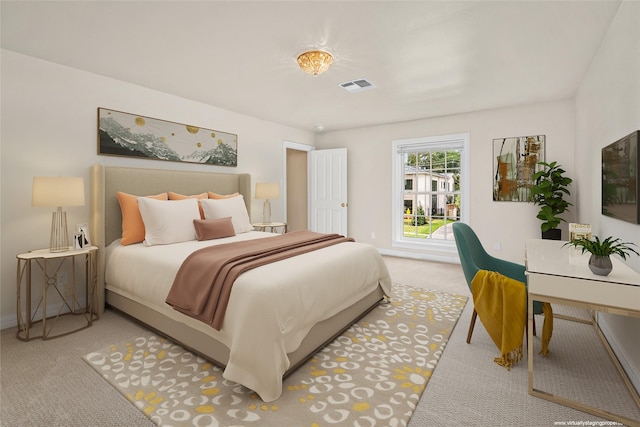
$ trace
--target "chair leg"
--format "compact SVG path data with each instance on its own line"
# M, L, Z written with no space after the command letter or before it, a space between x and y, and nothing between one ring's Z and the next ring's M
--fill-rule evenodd
M477 312L476 312L475 308L474 308L472 316L468 333L466 342L469 343L470 343L477 316Z
M534 336L538 335L536 334L536 330L535 315L533 317L533 336Z

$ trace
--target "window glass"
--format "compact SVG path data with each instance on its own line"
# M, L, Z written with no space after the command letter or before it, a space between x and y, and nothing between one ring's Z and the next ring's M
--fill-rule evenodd
M394 244L427 245L435 243L445 245L455 243L451 227L452 222L466 219L466 176L462 167L469 138L467 134L439 137L394 141L394 182L402 183L393 187L395 206L393 214Z

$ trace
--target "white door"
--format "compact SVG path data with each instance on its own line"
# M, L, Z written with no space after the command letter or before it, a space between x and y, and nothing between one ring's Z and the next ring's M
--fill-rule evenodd
M309 217L309 230L325 233L338 233L347 237L347 148L342 149L316 150L309 152L309 196L310 200Z

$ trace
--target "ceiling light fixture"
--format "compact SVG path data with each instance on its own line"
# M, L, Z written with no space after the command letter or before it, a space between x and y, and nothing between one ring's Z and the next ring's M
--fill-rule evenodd
M317 75L322 73L329 69L333 61L333 56L329 52L316 50L301 53L296 60L302 70L310 74Z

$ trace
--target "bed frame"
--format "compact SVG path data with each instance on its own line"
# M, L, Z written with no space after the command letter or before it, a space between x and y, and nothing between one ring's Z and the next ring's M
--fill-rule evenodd
M243 195L250 216L251 211L251 176L247 174L232 174L103 166L98 164L91 167L91 216L90 233L93 245L98 246L96 305L98 314L102 314L106 304L128 315L186 348L222 366L226 366L229 356L229 348L207 335L157 312L143 305L105 289L104 275L105 269L105 246L121 237L121 211L116 195L118 191L136 195L148 195L171 191L183 194L197 194L209 191L221 194L239 193ZM383 298L383 290L378 285L377 289L358 302L329 319L319 323L313 327L298 349L288 355L291 364L284 376L292 372L314 354L375 307Z

